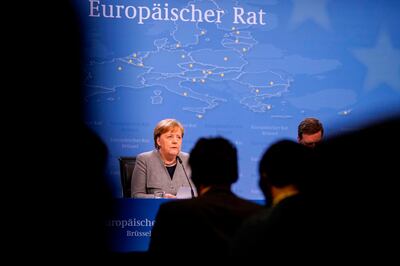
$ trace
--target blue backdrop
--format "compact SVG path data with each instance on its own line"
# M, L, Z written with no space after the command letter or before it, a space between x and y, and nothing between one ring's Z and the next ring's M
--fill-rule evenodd
M311 116L320 118L328 135L350 130L387 115L400 105L400 2L373 0L264 0L218 1L207 0L181 1L174 0L157 2L116 0L74 0L81 19L85 38L85 66L86 76L85 89L86 123L101 136L109 150L107 173L109 184L116 198L122 196L118 160L118 156L133 156L153 148L153 128L158 121L165 118L175 118L183 123L186 130L182 149L188 153L199 137L221 135L235 143L239 152L240 178L233 188L236 193L248 199L263 199L258 186L258 162L263 152L273 142L281 138L297 139L297 124L304 118Z

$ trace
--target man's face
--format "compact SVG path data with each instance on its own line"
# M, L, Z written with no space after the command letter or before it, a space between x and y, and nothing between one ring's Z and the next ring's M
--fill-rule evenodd
M321 142L322 138L322 132L320 131L314 134L303 134L301 139L298 139L298 142L303 145L309 147L313 148L318 144Z

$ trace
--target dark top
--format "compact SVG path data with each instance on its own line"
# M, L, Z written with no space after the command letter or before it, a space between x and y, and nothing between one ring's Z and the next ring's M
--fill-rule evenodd
M302 256L311 257L318 247L321 242L319 239L324 237L320 230L320 219L317 212L310 206L305 198L302 195L298 194L284 199L275 206L264 210L249 218L238 231L238 233L235 237L232 244L231 255L235 258L245 258L262 259L267 257L271 260L275 261L283 258L290 259L290 257L298 259Z
M177 164L173 165L175 166L166 167L172 181L173 177L176 167Z
M198 258L205 254L212 256L222 257L227 255L230 242L237 229L245 219L262 209L262 206L238 197L226 188L212 188L201 196L193 199L183 200L175 200L161 204L152 233L149 250L151 255L160 254L166 255L177 254L177 252L183 256L189 256L193 258Z

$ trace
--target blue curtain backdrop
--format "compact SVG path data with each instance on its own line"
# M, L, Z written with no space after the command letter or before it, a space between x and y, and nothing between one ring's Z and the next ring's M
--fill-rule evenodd
M296 139L298 123L305 117L317 117L323 122L327 135L348 131L384 117L398 109L400 104L400 1L358 0L266 0L214 1L210 0L178 1L73 0L81 19L85 40L85 122L102 138L109 150L107 173L108 182L116 198L122 197L118 157L135 155L153 148L153 128L160 119L175 118L184 123L185 131L183 150L189 152L199 137L221 135L235 143L239 152L240 178L233 188L236 193L248 199L263 199L258 186L258 163L262 154L271 143L283 138Z

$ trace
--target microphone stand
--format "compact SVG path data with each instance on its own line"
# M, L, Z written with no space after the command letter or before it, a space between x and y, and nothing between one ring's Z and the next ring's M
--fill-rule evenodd
M192 198L196 197L194 195L194 191L191 184L190 180L187 174L184 166L180 157L178 155L176 158L181 165L182 167L188 182L190 187Z

